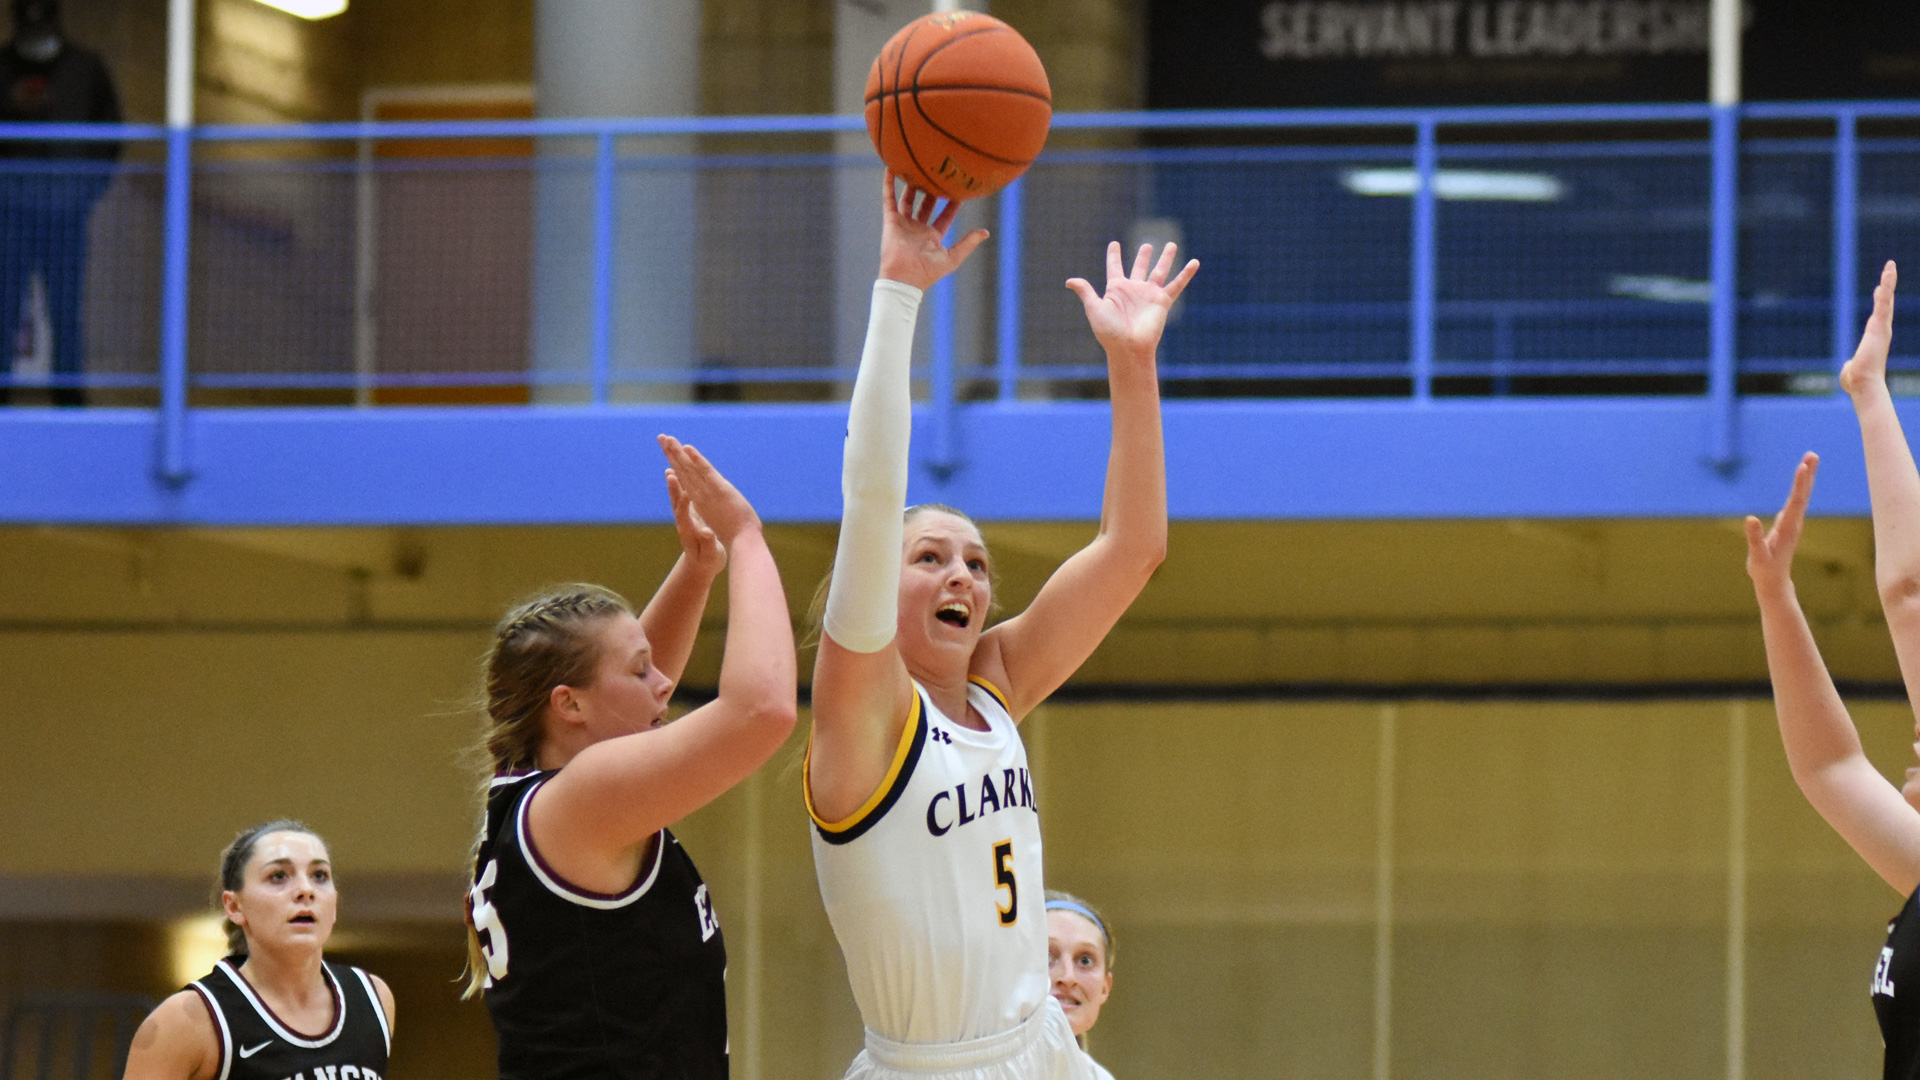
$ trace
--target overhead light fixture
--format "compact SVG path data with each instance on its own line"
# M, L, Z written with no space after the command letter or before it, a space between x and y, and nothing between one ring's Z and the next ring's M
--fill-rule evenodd
M1707 280L1689 279L1666 275L1614 275L1609 282L1609 292L1614 295L1665 303L1707 304L1713 300L1713 283Z
M262 4L307 20L321 20L341 14L348 8L348 0L257 0Z
M1441 200L1545 202L1558 200L1565 195L1565 184L1554 175L1538 173L1456 170L1442 169L1433 174L1434 196ZM1419 188L1419 175L1416 170L1404 168L1345 169L1341 175L1341 185L1356 195L1367 196L1411 197Z

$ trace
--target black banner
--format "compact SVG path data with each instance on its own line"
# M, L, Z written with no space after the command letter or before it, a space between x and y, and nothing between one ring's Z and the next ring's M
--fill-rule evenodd
M1680 101L1703 101L1707 93L1710 4L1705 0L1150 0L1148 105L1154 108L1281 107ZM1920 3L1915 0L1748 0L1744 41L1744 96L1750 99L1902 98L1920 96Z

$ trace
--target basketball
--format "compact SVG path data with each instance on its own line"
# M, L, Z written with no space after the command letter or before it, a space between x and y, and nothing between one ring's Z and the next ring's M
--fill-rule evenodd
M864 97L866 124L874 146L887 166L910 184L947 199L971 199L993 194L1021 175L1044 147L1051 116L1051 94L1046 72L1032 46L1008 24L981 12L957 11L924 15L905 26L884 46L870 70Z

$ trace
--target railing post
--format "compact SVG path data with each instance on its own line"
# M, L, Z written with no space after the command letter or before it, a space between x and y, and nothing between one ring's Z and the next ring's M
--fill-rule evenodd
M1739 113L1737 104L1716 104L1713 109L1711 124L1711 274L1710 343L1707 388L1708 422L1707 465L1724 474L1732 474L1739 466L1737 435L1737 276L1739 132Z
M1436 256L1435 183L1437 169L1436 120L1424 118L1418 122L1415 155L1416 184L1413 196L1410 297L1410 367L1413 401L1423 404L1431 401L1434 346Z
M957 409L954 381L954 282L950 275L935 285L932 291L930 380L932 437L926 466L942 482L957 469L954 441Z
M1023 181L1016 179L999 194L999 216L996 336L997 354L998 399L1004 403L1017 399L1021 359L1020 354L1022 307L1022 269Z
M156 470L162 483L177 488L192 475L186 452L186 406L188 402L188 374L186 370L186 305L188 301L188 260L194 212L194 5L191 0L169 0L167 7L167 187L161 220L161 255L159 259L159 459Z
M167 95L167 154L165 170L160 334L157 472L161 481L171 487L183 486L191 476L187 442L189 394L188 335L193 118L195 5L189 0L169 0Z
M615 190L617 182L615 139L610 131L603 131L597 136L595 169L591 335L591 400L594 405L606 405L609 399L615 230Z
M168 127L164 203L160 378L160 477L171 486L183 485L190 477L186 440L189 391L188 355L189 265L191 196L192 133L189 127Z
M1833 251L1832 336L1835 373L1851 356L1859 330L1857 323L1857 223L1858 161L1856 137L1856 114L1850 109L1843 109L1837 114L1833 168L1832 244ZM1836 377L1833 390L1838 394L1840 387Z

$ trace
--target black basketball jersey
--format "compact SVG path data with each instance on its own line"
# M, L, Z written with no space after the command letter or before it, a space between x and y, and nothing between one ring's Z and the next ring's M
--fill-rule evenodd
M382 1080L387 1068L390 1039L387 1017L370 978L361 969L324 962L323 971L335 1001L334 1020L328 1031L315 1035L298 1032L278 1017L238 970L239 957L220 960L209 974L189 986L202 997L212 1014L220 1045L220 1064L215 1080Z
M525 822L531 797L555 771L496 776L489 790L487 812L470 900L487 965L485 997L497 1034L501 1080L707 1080L728 1076L723 940L708 892L691 859L664 828L633 884L621 894L603 895L572 887L540 859Z
M1920 913L1915 894L1908 899L1897 916L1888 924L1889 936L1876 965L1871 986L1872 999L1885 1045L1884 1077L1888 1080L1920 1080Z

